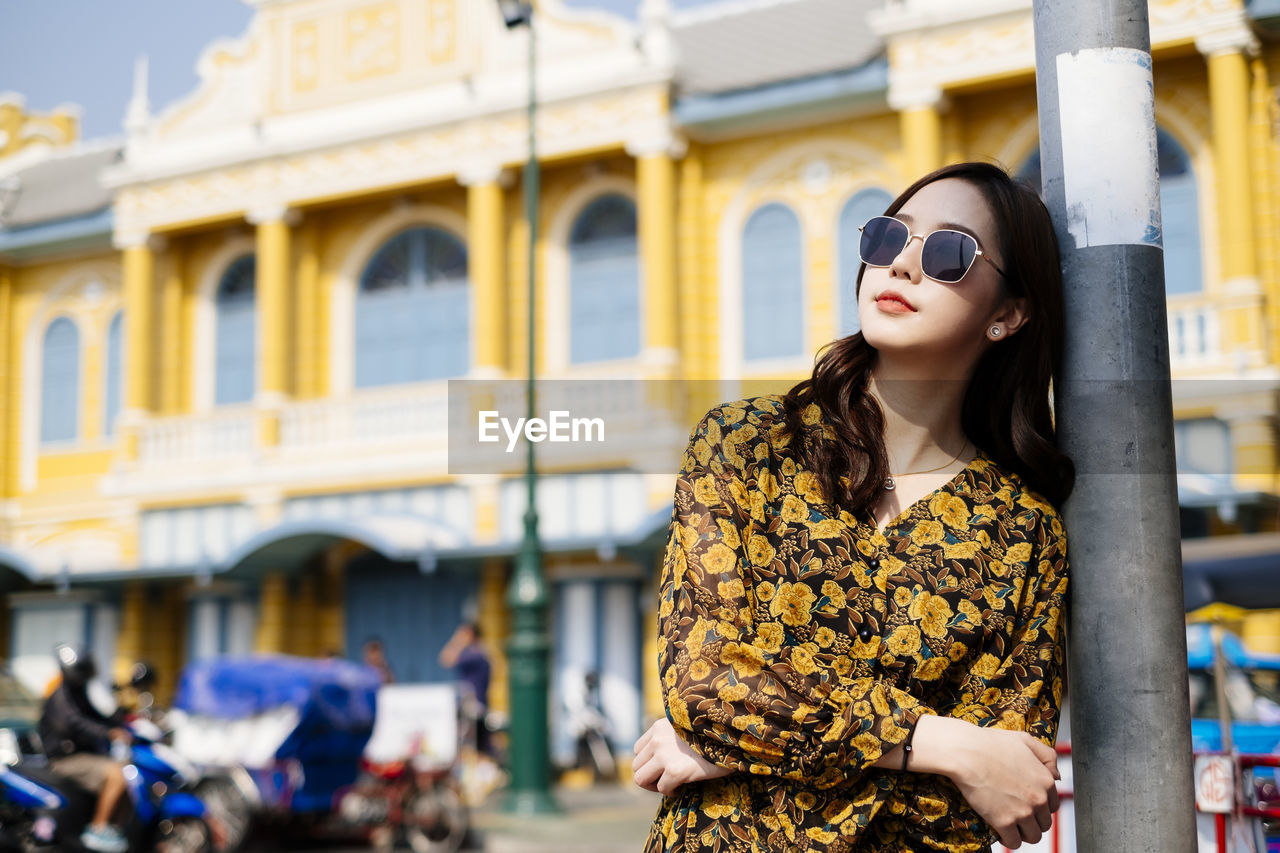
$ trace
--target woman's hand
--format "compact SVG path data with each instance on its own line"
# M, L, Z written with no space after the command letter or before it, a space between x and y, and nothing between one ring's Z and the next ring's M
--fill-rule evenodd
M675 731L669 720L664 717L657 721L638 739L633 750L636 757L634 765L634 782L644 789L670 795L683 784L719 778L731 774L732 770L709 762L696 753Z
M1052 813L1058 809L1059 801L1055 780L1059 779L1056 751L1024 732L980 727L959 719L923 715L917 723L913 744L912 771L941 773L951 778L969 804L998 834L1003 846L1016 850L1023 842L1036 844L1052 825Z

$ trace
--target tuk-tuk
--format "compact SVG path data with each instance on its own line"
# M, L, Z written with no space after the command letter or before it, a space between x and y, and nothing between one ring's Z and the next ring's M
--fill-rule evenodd
M373 668L339 659L316 659L279 655L256 655L215 659L189 664L182 672L170 719L174 732L174 748L199 766L230 769L249 782L240 787L256 816L265 822L323 827L331 815L337 793L356 782L363 752L373 730L381 675Z

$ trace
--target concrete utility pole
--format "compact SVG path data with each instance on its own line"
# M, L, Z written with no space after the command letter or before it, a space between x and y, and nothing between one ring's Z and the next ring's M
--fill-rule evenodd
M1196 847L1186 648L1162 248L1160 234L1156 136L1148 14L1145 0L1034 0L1034 21L1043 188L1062 252L1068 323L1064 378L1056 393L1059 436L1079 469L1075 492L1066 509L1072 592L1069 623L1070 697L1078 850L1192 852Z

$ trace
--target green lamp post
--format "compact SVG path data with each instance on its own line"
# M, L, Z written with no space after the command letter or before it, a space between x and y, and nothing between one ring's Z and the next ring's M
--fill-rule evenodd
M548 709L550 664L546 614L548 599L537 529L535 443L527 441L527 507L524 517L524 536L506 598L514 618L513 630L507 646L511 713L510 738L510 783L505 806L508 811L527 814L548 813L559 810L551 794ZM535 290L540 182L539 165L536 154L536 53L533 5L525 0L497 0L507 28L526 26L529 32L529 97L528 102L529 158L524 173L524 188L529 235L528 252L528 335L527 418L535 418Z

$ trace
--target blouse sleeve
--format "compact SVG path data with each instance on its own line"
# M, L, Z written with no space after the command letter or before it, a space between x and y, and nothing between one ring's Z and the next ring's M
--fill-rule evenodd
M980 656L962 681L958 705L950 714L979 725L1026 731L1051 747L1055 743L1060 716L1065 660L1065 629L1068 574L1065 533L1056 514L1049 513L1038 527L1040 541L1033 546L1016 623L1004 645Z
M750 580L749 565L769 565L774 547L753 526L749 509L752 498L737 435L723 435L714 409L695 427L677 479L674 511L659 589L659 664L668 716L677 732L705 759L741 772L782 776L824 789L852 779L905 739L920 713L935 713L910 695L873 678L842 679L784 643L777 623L755 624L756 592Z

